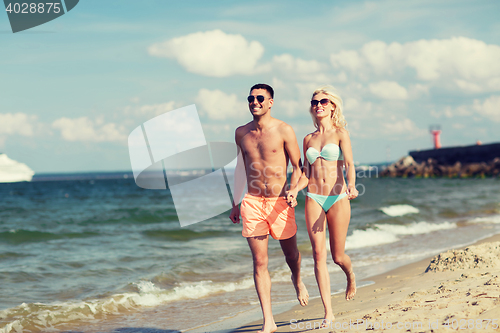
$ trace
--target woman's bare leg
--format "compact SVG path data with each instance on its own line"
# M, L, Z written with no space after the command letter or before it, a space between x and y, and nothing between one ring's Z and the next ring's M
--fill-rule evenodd
M330 240L330 247L333 259L336 264L339 265L346 275L347 280L346 295L346 300L352 299L356 292L355 276L353 272L352 265L350 258L345 252L345 245L347 233L351 215L351 209L349 200L347 198L343 198L332 206L327 213L327 217Z
M315 274L324 308L325 313L323 326L327 326L335 319L333 314L331 302L331 296L330 279L327 267L326 234L326 217L324 212L320 205L312 199L306 196L305 212L306 216L306 221L313 252Z

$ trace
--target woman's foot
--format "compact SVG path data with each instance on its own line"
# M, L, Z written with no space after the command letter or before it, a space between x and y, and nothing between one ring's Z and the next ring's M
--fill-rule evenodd
M347 281L346 296L346 300L351 300L354 296L356 293L356 288L355 275L352 270L348 275L347 273Z
M272 324L268 325L267 326L265 322L262 328L263 329L257 332L259 333L271 333L276 332L278 328L277 327L274 321L273 320Z
M326 314L324 318L320 327L320 329L326 328L330 328L331 327L333 322L334 322L335 318L333 314Z

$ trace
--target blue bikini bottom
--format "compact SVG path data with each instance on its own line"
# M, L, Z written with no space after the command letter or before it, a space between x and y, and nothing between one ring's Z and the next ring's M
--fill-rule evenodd
M307 196L316 201L323 209L326 212L337 202L348 195L345 192L339 195L334 195L328 196L317 194L307 192Z

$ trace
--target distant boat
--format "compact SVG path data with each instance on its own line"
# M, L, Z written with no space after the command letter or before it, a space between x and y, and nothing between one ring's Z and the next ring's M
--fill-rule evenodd
M11 159L4 153L0 153L0 183L7 183L27 181L31 181L33 176L35 172L25 164L16 161Z

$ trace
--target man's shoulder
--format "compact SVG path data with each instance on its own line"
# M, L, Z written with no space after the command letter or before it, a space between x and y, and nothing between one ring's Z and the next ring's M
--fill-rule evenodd
M251 122L247 123L247 124L237 127L235 131L235 138L236 144L240 145L240 141L251 129Z
M235 132L236 134L241 133L247 132L249 131L252 124L252 122L249 122L249 123L242 125L236 128Z
M275 128L282 133L294 133L292 126L281 120L274 118L273 119Z

